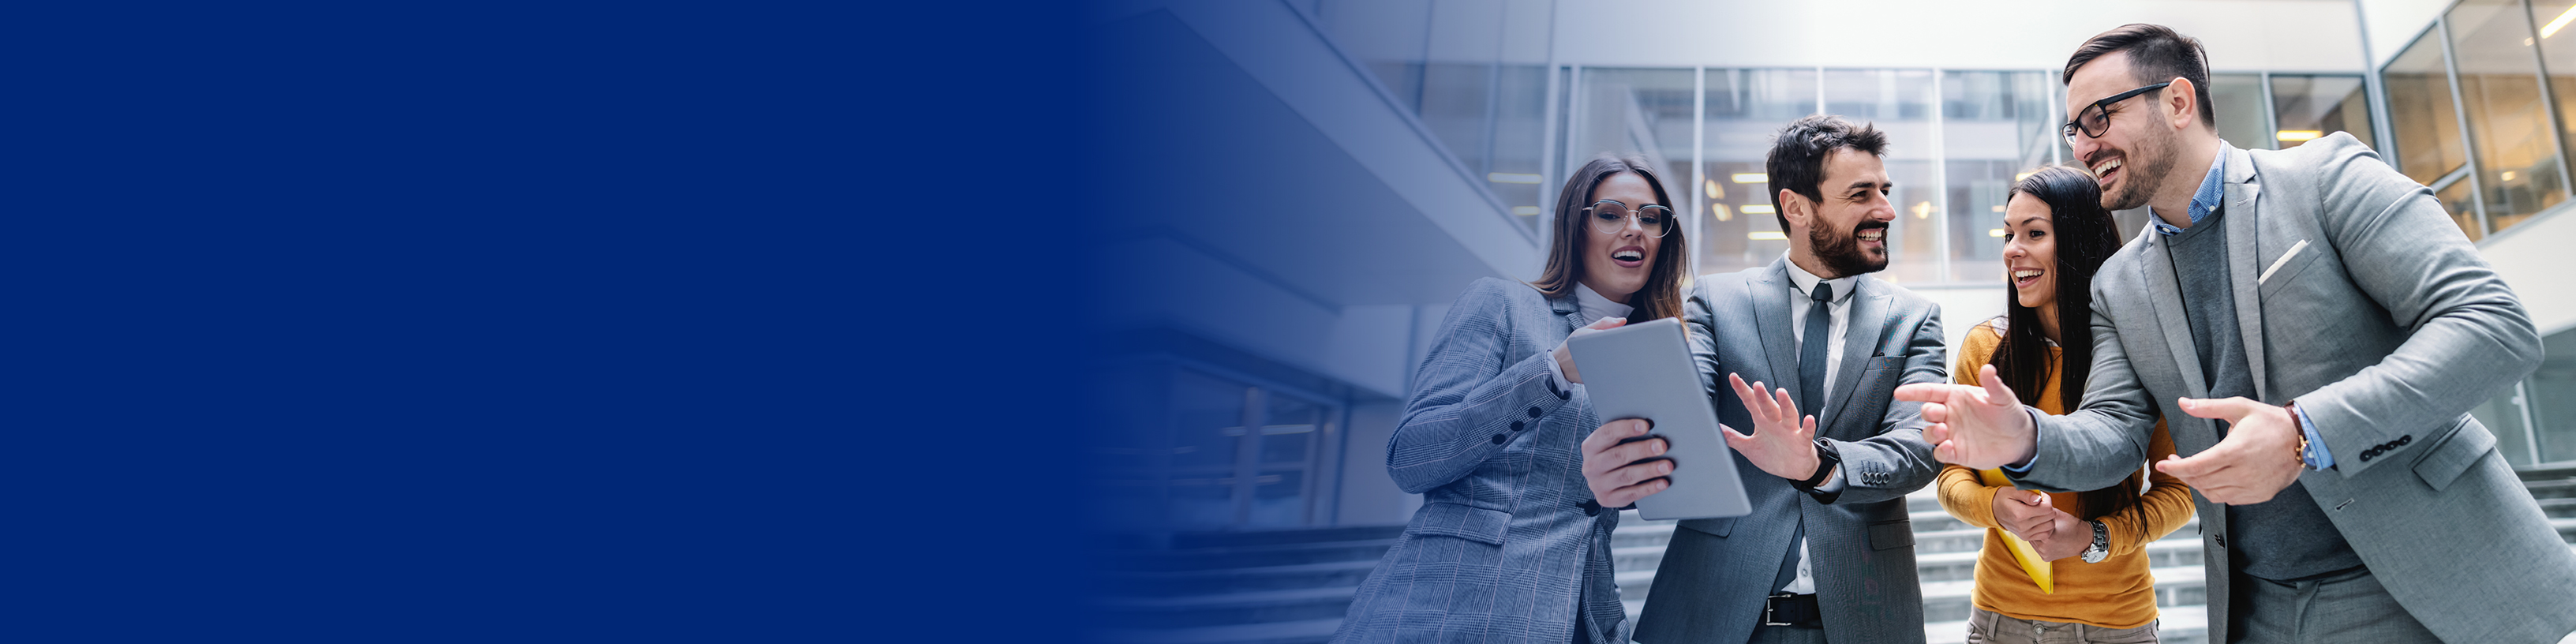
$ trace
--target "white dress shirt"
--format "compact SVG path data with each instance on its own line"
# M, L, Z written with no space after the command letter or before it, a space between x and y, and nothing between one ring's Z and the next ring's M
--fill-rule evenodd
M1789 298L1790 328L1801 345L1796 351L1803 351L1805 320L1813 304L1811 291L1820 283L1832 285L1832 299L1828 304L1829 319L1826 354L1825 390L1807 398L1817 401L1830 400L1830 394L1838 372L1850 320L1849 312L1856 278L1848 277L1826 280L1803 269L1793 261L1785 263L1792 287L1781 295ZM1815 589L1807 541L1802 537L1795 579L1778 591L1799 594L1813 594ZM1820 415L1820 409L1799 409L1801 416ZM1776 383L1765 383L1775 390L1781 387ZM1834 482L1829 481L1823 487L1831 486Z

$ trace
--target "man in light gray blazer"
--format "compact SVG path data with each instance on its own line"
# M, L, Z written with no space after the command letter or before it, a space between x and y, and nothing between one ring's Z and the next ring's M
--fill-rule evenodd
M1632 637L1646 644L1736 644L1746 642L1922 642L1924 625L1911 526L1903 496L1935 479L1939 468L1920 436L1918 404L1891 402L1895 386L1947 380L1938 305L1866 274L1885 268L1887 224L1895 218L1883 162L1885 134L1832 116L1812 116L1789 125L1777 138L1767 166L1790 252L1764 268L1700 277L1689 292L1684 316L1703 385L1713 397L1754 510L1745 517L1682 521L1671 539ZM1587 439L1584 472L1596 498L1609 507L1624 506L1664 488L1653 458L1658 441L1619 442L1650 433L1644 421L1612 420Z
M2341 132L2285 151L2241 151L2216 137L2206 91L2207 69L2197 42L2161 26L2128 25L2089 40L2067 66L2070 143L2103 184L2106 208L2152 207L2156 223L2102 265L2092 287L2094 363L2080 410L2062 417L2027 412L2000 386L1924 385L1901 388L1899 398L1922 402L1940 460L1979 468L2004 466L2019 486L2048 491L2093 489L2115 483L2138 468L2158 415L2166 419L2180 456L2155 465L2199 492L2211 640L2279 642L2546 642L2576 629L2576 560L2495 449L2496 438L2466 411L2533 370L2542 356L2537 336L2521 305L2425 188L2397 172L2361 143Z

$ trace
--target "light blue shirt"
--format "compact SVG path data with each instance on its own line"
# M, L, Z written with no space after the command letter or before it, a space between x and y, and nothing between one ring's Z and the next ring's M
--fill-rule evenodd
M2223 182L2228 146L2222 141L2215 158L2187 207L2187 220L2195 226L2223 204ZM2301 455L2303 463L2313 469L2332 469L2336 463L2319 432L2304 410L2292 408L2307 442L2308 449ZM2154 215L2150 206L2152 226L2162 235L2169 236L2183 232L2184 228L2172 226ZM2009 473L2018 476L2028 472L2032 464L2026 463L2018 466L2007 464L2002 468ZM2034 435L2034 448L2038 438ZM2033 464L2037 458L2034 450Z

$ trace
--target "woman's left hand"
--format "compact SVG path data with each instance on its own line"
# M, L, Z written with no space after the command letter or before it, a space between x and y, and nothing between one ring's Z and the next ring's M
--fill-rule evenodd
M2079 555L2091 545L2093 532L2087 521L2081 520L2061 510L2051 510L2054 514L2052 521L2054 525L2054 535L2031 543L2043 561L2053 561Z
M1622 326L1626 322L1626 318L1602 318L1585 327L1576 330L1569 334L1567 342L1562 342L1552 351L1552 356L1566 380L1571 383L1582 383L1574 360L1568 347L1571 339L1588 333L1593 333Z

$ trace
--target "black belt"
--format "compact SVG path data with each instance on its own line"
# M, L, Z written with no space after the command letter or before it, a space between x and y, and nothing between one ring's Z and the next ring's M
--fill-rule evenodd
M1761 626L1782 626L1802 628L1823 628L1816 595L1780 593L1767 597L1761 622Z

